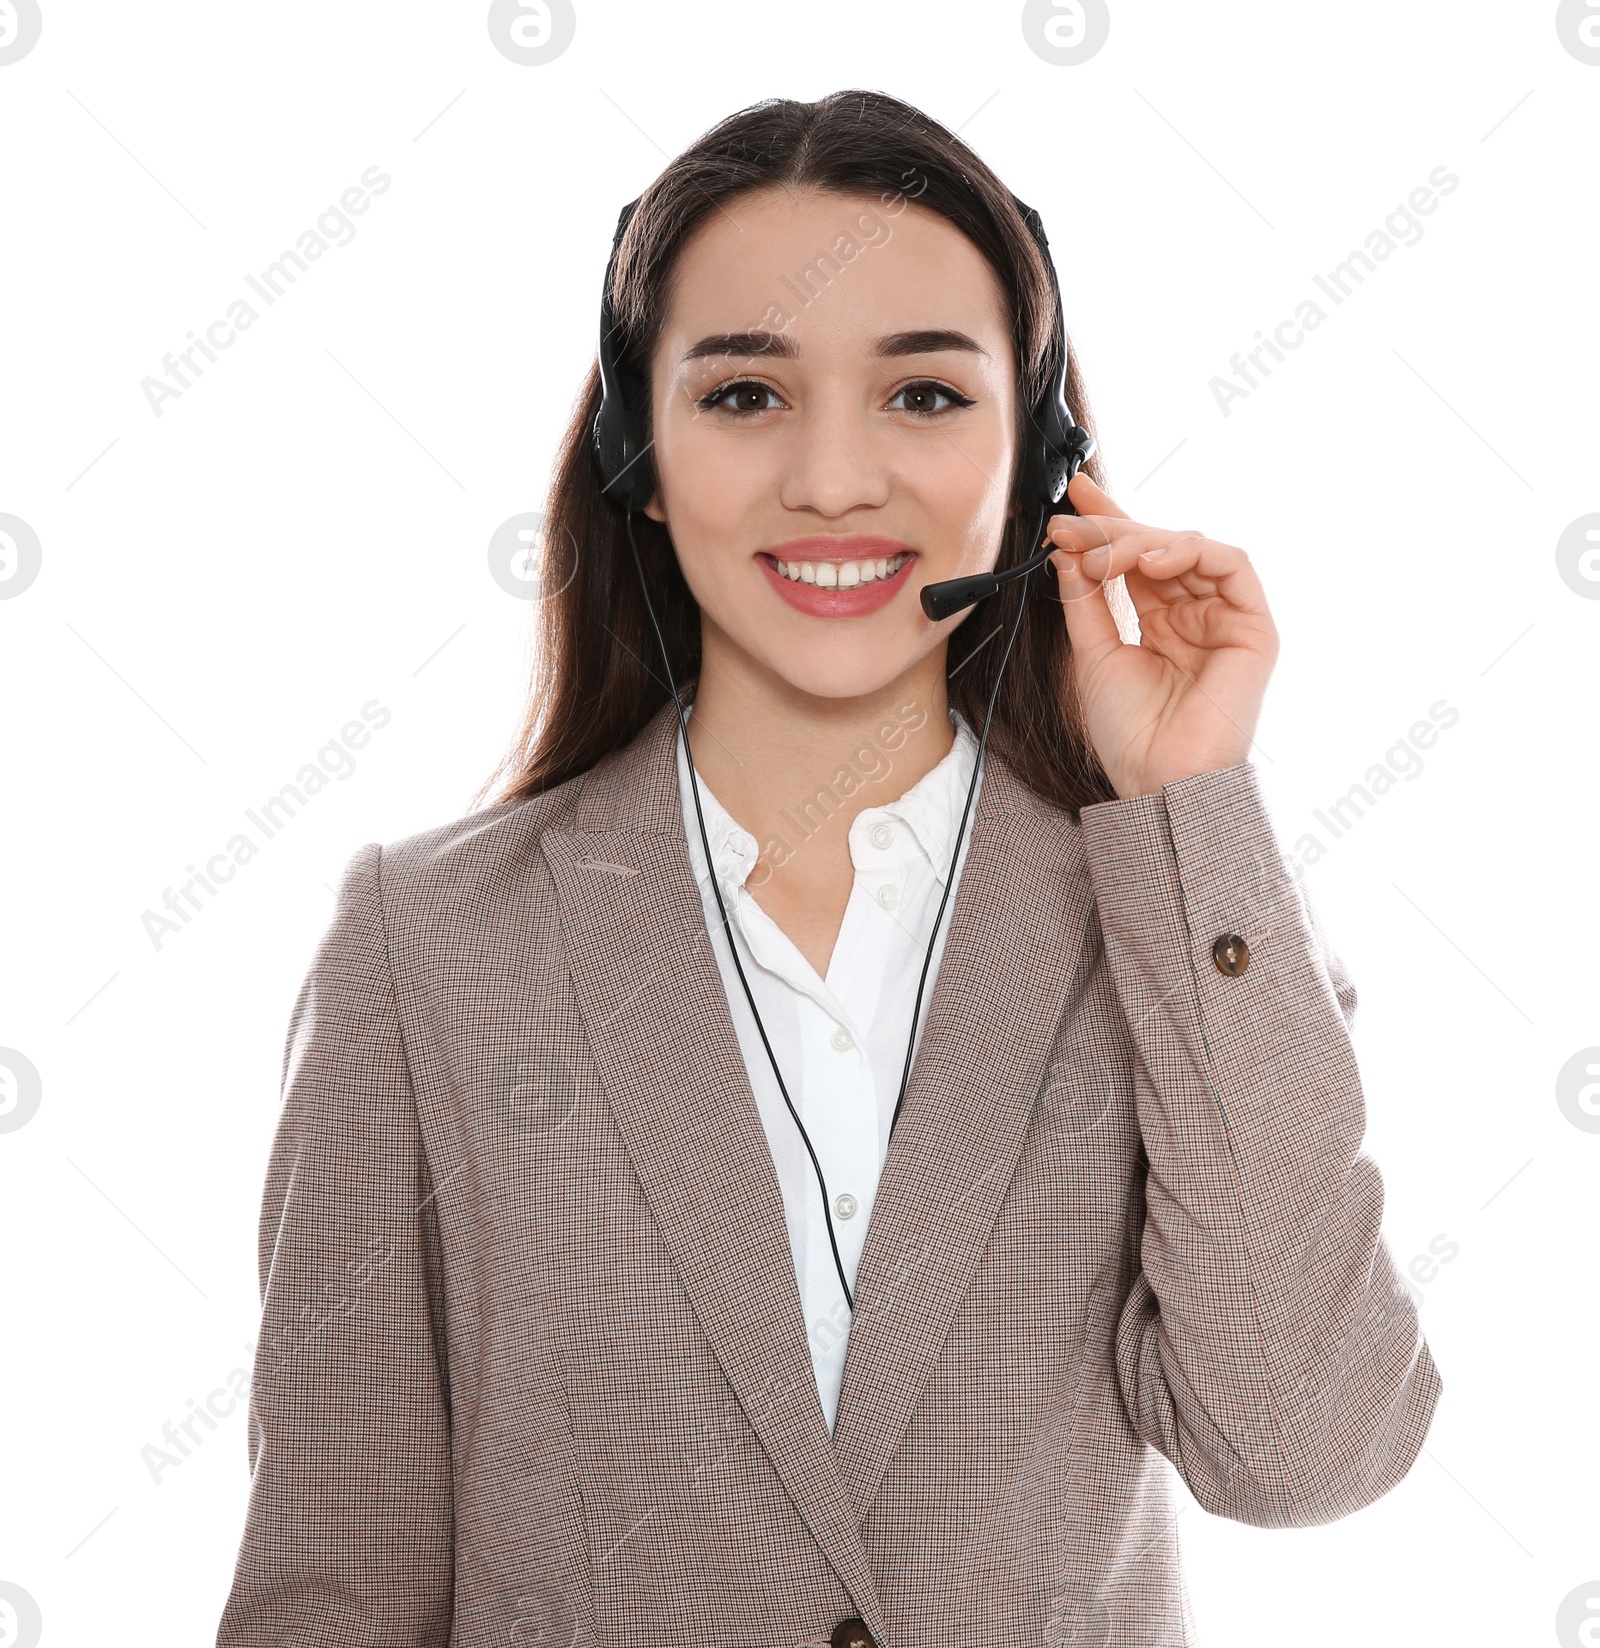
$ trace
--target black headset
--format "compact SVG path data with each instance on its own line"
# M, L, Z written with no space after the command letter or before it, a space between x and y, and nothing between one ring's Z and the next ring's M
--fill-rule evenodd
M827 1187L816 1154L786 1088L742 966L709 843L687 731L687 720L634 537L633 516L647 505L656 488L656 476L640 410L646 392L640 378L625 372L617 346L618 331L610 294L623 233L640 201L627 204L619 215L603 288L598 356L602 398L592 429L593 450L605 495L624 512L634 562L674 703L707 867L730 952L781 1093L805 1144L818 1179L834 1260L847 1304L853 1312L853 1295L846 1279L833 1229ZM1039 515L1032 542L1037 547L1048 513L1077 513L1066 497L1068 482L1095 453L1095 438L1077 424L1067 400L1068 347L1058 281L1039 213L1012 196L1042 255L1051 282L1060 352L1052 382L1030 411L1031 436L1018 480L1018 500L1038 504ZM1023 590L991 692L950 867L920 976L898 1097L891 1122L891 1137L905 1098L928 970L961 853L967 824L983 765L993 708L1027 601ZM1052 543L1015 568L930 583L919 591L923 611L934 622L952 616L1040 566L1055 550Z

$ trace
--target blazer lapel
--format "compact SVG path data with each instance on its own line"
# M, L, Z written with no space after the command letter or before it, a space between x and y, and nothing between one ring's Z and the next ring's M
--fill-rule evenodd
M588 774L567 828L543 833L579 1005L620 1132L693 1306L767 1454L870 1629L881 1637L885 1625L860 1529L928 1379L1014 1174L1050 1047L1078 968L1093 897L1078 823L1042 801L992 752L974 809L972 836L904 1105L888 1151L860 1264L838 1413L831 1439L819 1403L779 1188L690 869L676 771L677 712L667 704L634 740Z
M779 1186L734 1029L687 854L676 768L677 713L669 703L627 748L602 761L586 779L568 829L545 831L541 844L554 878L577 999L619 1130L693 1307L773 1466L869 1627L880 1634L884 1624L856 1512L839 1471L817 1393Z

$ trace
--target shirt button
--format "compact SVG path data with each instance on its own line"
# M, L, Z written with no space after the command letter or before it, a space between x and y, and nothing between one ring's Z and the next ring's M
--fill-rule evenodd
M830 1038L830 1043L833 1049L841 1053L851 1051L855 1045L849 1032L842 1026L836 1026Z
M837 1216L842 1219L849 1219L855 1216L859 1209L858 1199L852 1193L842 1193L835 1198L834 1209Z
M892 910L897 907L899 900L899 892L896 886L889 884L880 888L876 896L881 906L887 910Z
M1236 933L1226 932L1217 936L1212 947L1213 960L1218 970L1227 976L1236 976L1243 973L1249 965L1250 957L1249 947L1244 938Z
M869 839L872 845L881 850L887 849L893 844L894 834L890 826L881 822L872 826L869 832Z

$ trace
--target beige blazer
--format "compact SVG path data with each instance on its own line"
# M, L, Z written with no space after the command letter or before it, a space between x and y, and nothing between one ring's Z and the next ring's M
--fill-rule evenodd
M686 855L669 704L627 748L555 791L355 853L292 1016L261 1224L263 1325L250 1397L250 1506L218 1648L790 1647L833 1640L922 1648L1177 1648L1197 1641L1178 1559L1176 1476L1210 1513L1266 1528L1323 1524L1370 1504L1402 1478L1421 1449L1442 1384L1380 1230L1384 1186L1362 1143L1365 1105L1348 1028L1357 998L1286 865L1249 763L1069 815L1040 800L991 752L920 1049L865 1241L835 1433L818 1402L782 1204Z

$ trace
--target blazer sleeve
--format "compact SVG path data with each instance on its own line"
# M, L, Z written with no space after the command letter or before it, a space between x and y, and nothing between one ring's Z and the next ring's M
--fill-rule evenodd
M268 1167L260 1229L262 1323L250 1392L248 1445L252 1476L247 1519L216 1648L333 1648L445 1648L451 1632L453 1563L450 1429L444 1361L443 1298L434 1206L392 983L380 893L380 846L357 850L344 872L335 916L320 943L293 1009L285 1050L283 1104Z
M1260 1527L1329 1523L1376 1500L1404 1476L1420 1451L1443 1385L1381 1233L1383 1181L1363 1149L1365 1104L1350 1035L1357 993L1279 850L1254 766L1248 762L1167 784L1161 793L1090 805L1080 811L1107 963L1132 1036L1137 1114L1148 1164L1138 1270L1116 1324L1116 1377L1135 1431L1170 1460L1206 1511ZM1220 966L1213 946L1226 933L1246 941L1244 968Z

